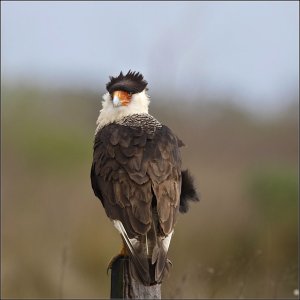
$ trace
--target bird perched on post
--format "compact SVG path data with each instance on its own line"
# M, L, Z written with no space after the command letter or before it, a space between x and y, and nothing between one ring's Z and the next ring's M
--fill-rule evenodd
M145 285L161 283L164 277L168 273L170 262L167 258L167 254L179 210L184 213L188 210L188 201L200 201L188 170L181 170L181 162L180 147L185 144L166 126L161 123L148 113L148 108L150 101L147 91L147 83L141 73L129 71L125 76L122 72L116 77L111 77L106 86L108 92L103 97L103 107L98 117L95 135L93 159L91 170L91 183L95 194L101 201L107 215L121 235L123 242L123 247L119 255L129 256L129 268L133 277L139 280Z

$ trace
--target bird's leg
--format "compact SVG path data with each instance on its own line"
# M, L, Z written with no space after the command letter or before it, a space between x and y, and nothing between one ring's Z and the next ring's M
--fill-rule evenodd
M123 240L122 241L122 246L121 250L119 254L113 257L112 258L109 262L108 266L107 267L107 274L109 270L112 269L113 263L118 259L122 257L128 256L128 252Z

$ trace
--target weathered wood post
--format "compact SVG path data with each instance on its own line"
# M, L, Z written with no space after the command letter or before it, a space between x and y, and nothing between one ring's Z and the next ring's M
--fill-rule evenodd
M129 257L120 257L113 262L111 272L111 294L110 296L112 300L117 298L122 299L161 299L161 284L158 284L150 286L146 286L141 283L130 276L129 267Z

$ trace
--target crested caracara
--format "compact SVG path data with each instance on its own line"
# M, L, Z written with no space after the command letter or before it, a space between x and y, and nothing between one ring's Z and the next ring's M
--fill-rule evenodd
M122 72L116 77L111 77L106 86L108 92L103 97L103 107L97 120L97 126L95 134L93 160L91 170L91 183L95 194L101 201L107 215L121 235L123 242L123 247L120 255L129 256L129 268L133 277L140 280L144 285L150 285L162 282L170 267L170 262L167 258L167 254L177 217L178 212L186 212L188 208L188 201L198 201L199 199L193 183L193 179L187 170L182 170L181 163L180 147L185 144L166 126L161 123L148 113L148 107L150 102L146 87L147 83L141 74L129 71L125 76Z

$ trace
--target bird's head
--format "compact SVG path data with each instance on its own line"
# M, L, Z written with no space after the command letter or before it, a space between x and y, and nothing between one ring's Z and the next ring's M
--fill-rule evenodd
M122 72L116 77L110 76L110 81L106 85L107 93L103 95L102 109L100 113L99 117L97 121L98 127L96 128L102 127L107 124L112 122L117 121L128 115L144 113L148 113L148 107L150 102L149 97L146 92L147 90L147 81L145 81L143 75L138 72L134 72L130 70L125 76Z
M129 71L125 76L121 71L118 77L114 77L110 76L110 80L106 86L108 92L111 98L114 107L124 106L128 106L136 97L146 89L147 83L144 79L142 74L137 72L133 72Z

